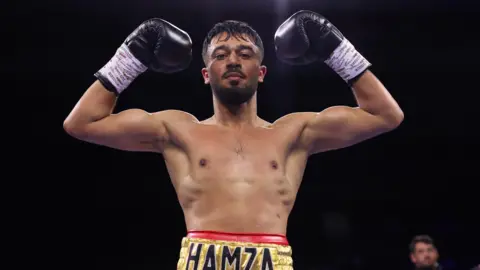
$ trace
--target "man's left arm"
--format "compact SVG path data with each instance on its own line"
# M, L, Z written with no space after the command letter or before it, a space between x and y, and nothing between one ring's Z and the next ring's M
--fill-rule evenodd
M304 129L301 135L300 141L308 150L309 154L313 154L325 151L347 147L379 135L394 129L403 121L403 113L400 107L381 82L377 79L373 73L367 70L352 86L353 92L359 107L336 106L330 107L318 113L312 115L307 121Z
M321 15L311 11L302 10L297 12L287 19L277 30L275 34L275 44L277 57L284 62L295 65L303 65L318 61L322 61L331 68L351 86L358 105L358 107L336 106L328 108L318 113L302 114L302 119L305 123L300 139L301 146L307 149L310 154L346 147L360 142L396 128L403 120L403 113L397 103L379 80L368 69L371 64L355 48L331 22Z

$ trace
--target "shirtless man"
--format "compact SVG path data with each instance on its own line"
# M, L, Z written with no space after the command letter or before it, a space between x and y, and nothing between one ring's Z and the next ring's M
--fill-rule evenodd
M360 55L333 25L320 15L309 11L300 11L288 18L277 30L274 38L278 59L293 64L306 64L316 61L323 61L340 75L352 88L359 107L334 106L319 112L290 113L271 124L257 116L257 86L264 80L267 70L262 64L264 51L262 41L256 32L244 22L227 21L214 25L204 41L203 58L206 66L201 71L205 83L211 86L214 108L214 116L201 121L185 111L171 110L149 113L139 109L132 109L113 114L116 99L136 77L147 70L170 73L185 69L190 64L191 40L187 33L160 18L144 21L120 46L111 60L95 74L97 79L87 90L64 122L65 130L72 136L84 141L127 151L148 151L162 154L184 213L188 233L183 239L177 269L293 269L291 250L286 238L287 220L296 198L308 157L314 154L353 145L396 128L403 121L403 113L395 101L379 80L368 69L370 63Z

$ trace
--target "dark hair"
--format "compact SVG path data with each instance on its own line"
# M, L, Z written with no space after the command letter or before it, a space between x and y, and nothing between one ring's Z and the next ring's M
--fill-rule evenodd
M414 253L415 249L417 243L422 243L429 244L435 247L433 239L430 236L426 235L418 235L414 237L410 243L409 248L411 253Z
M225 40L227 40L232 37L239 39L247 40L241 35L246 35L250 37L255 45L260 49L261 54L260 59L263 60L264 52L264 48L262 40L258 34L251 26L244 22L233 20L228 20L215 24L213 27L208 33L203 42L202 57L205 63L207 63L207 58L206 54L212 39L216 36L222 33L227 33Z

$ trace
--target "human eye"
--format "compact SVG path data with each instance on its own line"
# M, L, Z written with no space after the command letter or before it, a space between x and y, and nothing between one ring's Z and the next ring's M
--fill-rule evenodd
M220 60L221 60L225 59L226 55L225 53L219 53L215 55L215 59Z
M247 51L243 51L245 52L241 52L240 55L242 58L248 59L252 57L252 53Z

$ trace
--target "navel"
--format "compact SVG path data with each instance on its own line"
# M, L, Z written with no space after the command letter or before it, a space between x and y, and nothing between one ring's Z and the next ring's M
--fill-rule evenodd
M203 158L201 160L200 158L199 164L201 167L205 167L207 164L207 160Z

